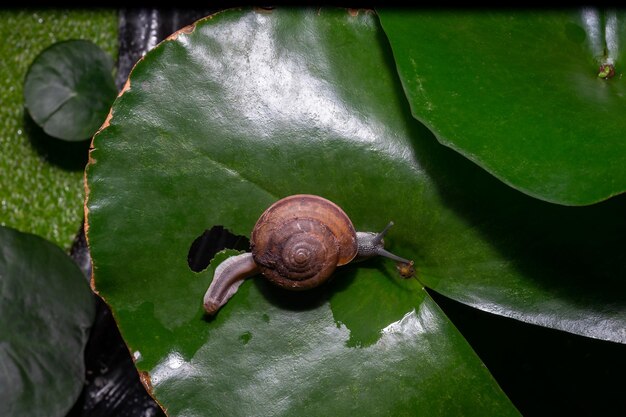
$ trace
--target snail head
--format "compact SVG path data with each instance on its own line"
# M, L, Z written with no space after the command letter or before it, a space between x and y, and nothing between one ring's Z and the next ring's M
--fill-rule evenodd
M357 239L358 249L356 259L358 261L367 259L374 256L381 256L389 258L398 262L407 263L407 264L411 262L388 251L384 248L384 237L390 228L395 224L391 220L384 229L380 233L368 232L357 232Z

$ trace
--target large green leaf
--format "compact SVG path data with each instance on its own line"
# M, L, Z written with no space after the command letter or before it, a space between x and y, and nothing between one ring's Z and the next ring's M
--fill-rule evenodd
M608 12L602 13L592 9L549 11L516 10L512 11L450 11L402 10L381 8L378 13L393 50L399 74L414 115L432 129L439 140L481 166L506 183L528 194L548 201L570 205L584 205L601 201L626 190L626 80L622 78L625 61L626 26L623 13ZM599 68L605 62L615 66L615 77L608 79L599 77Z
M0 226L0 415L15 417L45 417L64 416L75 402L82 389L84 380L84 362L83 353L95 312L94 298L82 273L70 258L57 246L35 235L26 234Z
M440 152L431 135L410 116L375 17L370 13L351 14L344 10L227 11L212 17L150 51L134 68L128 88L113 106L111 122L95 136L87 173L88 236L93 257L95 287L111 306L122 333L155 396L171 415L416 415L502 415L517 414L473 352L415 280L401 280L390 261L378 260L341 267L331 284L306 293L287 293L259 278L247 282L213 320L203 317L202 299L214 268L195 274L187 264L188 250L197 236L216 223L248 237L257 218L270 203L286 195L305 192L321 194L339 203L350 215L359 230L378 230L392 217L399 226L387 236L390 249L423 262L436 246L451 241L445 231L466 231L463 220L446 208L426 170L432 154ZM445 263L447 254L435 258Z
M112 73L113 61L100 47L88 40L69 40L53 44L41 52L31 64L24 81L24 93L25 105L34 121L50 136L71 141L85 140L91 137L104 121L117 92Z

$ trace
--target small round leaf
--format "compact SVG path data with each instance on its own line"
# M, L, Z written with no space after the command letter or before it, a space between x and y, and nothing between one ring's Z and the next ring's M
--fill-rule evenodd
M94 298L81 271L59 247L35 235L22 233L10 228L0 227L0 415L15 417L49 417L64 416L72 406L80 394L84 379L84 361L83 354L95 313Z
M90 138L102 124L117 93L112 75L113 61L102 49L90 41L82 40L70 40L56 43L46 49L34 60L27 73L24 84L24 92L25 104L32 118L49 135L63 140L76 141Z

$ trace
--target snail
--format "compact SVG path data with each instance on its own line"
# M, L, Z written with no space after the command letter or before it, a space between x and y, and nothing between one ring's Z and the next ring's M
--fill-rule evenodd
M366 232L357 232L347 214L336 204L320 196L305 194L299 194L286 197L274 203L261 215L252 231L250 241L251 252L231 257L220 263L215 270L213 279L204 297L204 308L208 314L213 315L231 298L246 278L260 274L276 285L291 290L304 290L316 287L329 279L337 266L341 266L353 261L360 261L377 255L387 257L403 264L412 264L412 261L399 257L385 250L383 238L394 222L390 222L380 233Z

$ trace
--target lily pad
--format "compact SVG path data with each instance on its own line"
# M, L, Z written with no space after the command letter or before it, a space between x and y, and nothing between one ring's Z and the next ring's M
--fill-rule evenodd
M603 12L592 9L548 11L515 10L509 11L457 11L398 10L381 8L378 12L383 27L391 45L399 74L413 114L433 131L440 142L459 152L514 188L540 199L566 205L589 205L626 191L626 78L622 77L625 66L626 25L623 12Z
M217 264L234 252L218 254L210 268L197 274L188 265L189 248L202 232L217 224L246 237L262 211L280 197L301 192L323 195L343 206L359 230L380 230L392 217L398 226L387 235L389 250L418 259L416 235L432 241L432 235L420 233L441 223L463 224L441 202L434 185L416 158L418 141L433 139L410 115L375 16L368 12L351 13L342 9L229 10L203 20L154 48L135 66L126 89L113 105L111 119L94 138L87 178L87 232L93 259L95 288L110 305L147 387L170 415L300 415L304 414L415 415L483 414L518 415L516 411L468 345L416 280L402 280L390 261L376 260L340 267L329 285L303 293L286 292L260 278L247 281L213 320L203 315L202 299Z
M84 140L90 138L102 124L117 93L112 74L113 61L98 45L86 40L69 40L53 44L40 53L31 64L24 81L24 91L25 105L34 121L50 136L70 141Z
M0 146L0 202L0 224L38 235L69 250L83 217L82 203L84 199L83 173L86 162L89 143L52 141L48 135L30 135L29 126L40 130L35 123L25 123L29 118L24 108L23 82L29 66L42 49L57 41L76 38L91 40L115 57L117 49L117 13L114 9L88 10L73 9L66 10L49 7L45 9L3 8L0 12L0 56L7 57L0 66ZM69 167L64 162L70 158L72 162ZM77 155L77 148L83 151Z
M16 417L45 417L64 416L72 406L81 392L85 375L83 354L95 313L94 297L80 270L66 254L55 245L35 235L27 234L5 227L0 227L0 370L0 415Z

